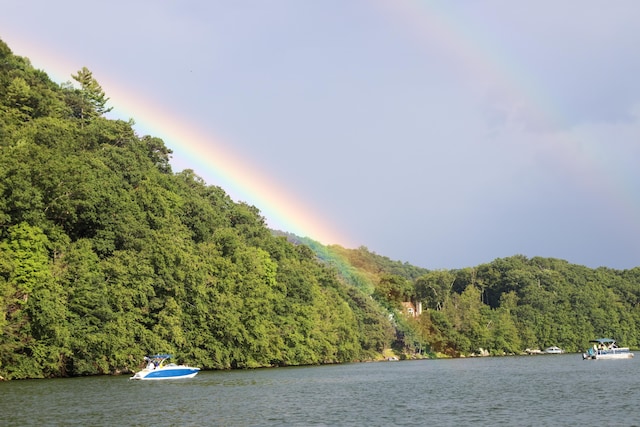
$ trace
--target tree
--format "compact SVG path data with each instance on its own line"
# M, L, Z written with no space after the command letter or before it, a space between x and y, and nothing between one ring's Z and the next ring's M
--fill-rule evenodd
M15 77L7 87L7 106L11 108L8 110L13 112L16 119L24 121L28 120L31 116L33 109L31 102L31 89L25 80L20 77Z
M392 308L401 309L401 303L405 301L411 301L414 297L414 290L412 284L407 280L401 276L390 274L382 274L374 292L374 296L380 300L390 304Z
M29 378L47 376L56 376L61 374L61 361L67 352L65 347L68 339L64 290L52 277L48 252L48 239L40 228L21 223L8 229L8 238L0 243L0 250L3 254L1 274L8 279L0 291L4 301L2 309L9 324L4 326L0 339L0 366L6 366L9 378Z
M93 111L87 111L81 110L81 118L90 117L94 115L94 114L100 116L112 110L112 108L107 108L106 105L109 99L98 82L93 76L92 72L88 68L84 67L75 75L72 75L73 79L80 83L81 87L80 92L84 100L91 106Z
M436 270L423 275L415 280L415 286L417 297L422 302L426 308L441 310L444 304L449 298L452 292L452 288L456 278L452 272L441 270Z

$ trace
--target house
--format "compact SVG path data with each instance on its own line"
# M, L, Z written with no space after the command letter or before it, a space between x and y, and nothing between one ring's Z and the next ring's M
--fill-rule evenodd
M418 301L415 305L413 302L404 302L400 303L402 304L403 311L407 316L414 317L414 318L420 316L422 313L422 303Z

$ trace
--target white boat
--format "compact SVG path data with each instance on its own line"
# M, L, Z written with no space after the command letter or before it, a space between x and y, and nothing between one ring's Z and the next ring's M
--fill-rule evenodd
M544 351L545 354L560 354L564 353L564 350L556 346L553 346L546 348Z
M619 347L614 339L608 338L598 338L589 342L594 344L583 354L583 359L587 360L614 359L626 359L634 357L634 353L632 353L628 347Z
M196 367L191 367L184 365L178 365L171 363L166 364L165 362L173 356L166 354L157 354L159 355L148 356L144 358L148 364L144 369L138 372L132 377L129 379L138 380L154 380L177 379L192 378L196 376L200 369Z

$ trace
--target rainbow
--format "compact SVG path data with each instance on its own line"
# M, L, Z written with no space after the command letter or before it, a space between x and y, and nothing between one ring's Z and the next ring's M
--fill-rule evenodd
M573 180L578 188L610 206L612 211L616 213L636 235L640 235L640 186L632 172L636 168L628 158L614 158L617 154L615 143L604 145L602 141L610 139L606 126L597 129L579 127L565 130L568 121L566 112L561 108L548 89L543 86L530 71L515 61L511 54L503 49L499 41L473 27L462 14L456 13L458 6L453 2L426 0L384 0L379 4L390 19L397 19L399 25L411 33L410 37L420 45L435 46L462 70L466 70L474 80L484 83L489 91L493 87L500 87L501 95L514 109L508 112L507 120L535 135L518 143L525 144L532 155L564 172L567 178ZM518 115L527 115L529 124L518 123ZM622 161L628 163L626 168L618 167ZM525 129L532 125L534 129Z
M286 190L285 186L272 180L268 175L261 171L259 166L238 155L228 148L230 145L215 135L171 111L147 102L145 98L135 96L135 92L121 89L121 86L111 84L107 81L103 86L106 93L111 94L112 99L118 99L116 105L126 105L126 110L120 108L118 114L128 111L136 122L137 131L162 138L174 154L174 161L178 160L182 166L193 170L200 176L205 171L210 184L220 186L235 199L257 206L270 227L314 239L326 244L338 243L346 244L345 234L336 232L334 227L328 224L312 212L293 195Z
M137 134L162 138L167 146L173 151L172 166L176 171L176 163L180 170L189 168L202 177L204 170L210 180L207 184L220 186L235 200L257 206L269 227L312 239L324 244L338 244L348 247L353 246L347 233L341 232L306 206L294 195L288 192L285 186L274 181L256 165L251 163L249 159L239 156L230 149L230 144L172 111L154 103L146 97L125 85L100 76L99 70L94 75L110 99L109 104L114 108L108 117L125 120L134 119ZM84 64L73 64L48 50L39 49L22 40L18 42L7 43L15 54L29 58L35 67L43 69L55 81L60 83L72 80L71 75L77 72Z
M506 112L511 126L522 126L517 117L523 113L540 128L546 142L542 143L542 138L518 141L527 145L528 153L564 172L567 178L573 180L581 191L591 194L609 205L635 233L640 233L640 201L638 184L631 175L632 167L617 169L611 160L614 147L608 147L604 153L601 141L604 137L586 129L562 130L566 115L552 96L528 70L517 63L499 42L470 25L462 14L456 14L452 3L425 0L384 0L372 3L379 6L390 20L397 19L399 26L407 31L417 44L437 48L462 70L471 70L473 79L484 83L487 88L499 87L512 110ZM337 244L354 247L348 234L318 215L281 183L275 182L255 164L233 152L230 143L171 111L153 103L148 98L119 82L111 81L89 65L110 98L116 115L125 120L131 117L136 121L136 131L160 137L174 152L174 162L193 169L196 173L214 177L210 183L222 187L236 200L242 200L259 208L270 227L309 237L326 244ZM22 54L41 66L58 82L67 81L84 63L71 64L63 56L30 44L24 40L9 40L8 45L18 54Z

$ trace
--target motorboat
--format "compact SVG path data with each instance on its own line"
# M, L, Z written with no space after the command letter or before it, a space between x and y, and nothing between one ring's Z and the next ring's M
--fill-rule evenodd
M619 347L614 339L608 338L598 338L589 342L594 344L583 354L583 360L615 359L626 359L634 357L634 353L632 353L628 347Z
M564 353L564 350L556 346L553 346L546 348L544 351L545 354L560 354Z
M148 365L142 370L138 372L132 377L129 379L138 380L157 380L194 378L200 370L200 368L183 365L178 365L174 363L166 363L172 356L169 354L156 354L158 355L147 356L144 358Z

